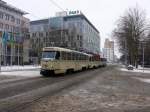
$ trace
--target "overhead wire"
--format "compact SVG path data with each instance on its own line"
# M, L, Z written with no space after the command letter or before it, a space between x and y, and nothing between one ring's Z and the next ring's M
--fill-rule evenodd
M63 11L65 11L60 5L53 0L49 0L50 2L58 8ZM28 14L32 16L32 17L40 19L40 17L39 17L34 14L30 14L32 13Z
M53 0L49 0L50 2L58 8L63 11L66 11L64 9Z

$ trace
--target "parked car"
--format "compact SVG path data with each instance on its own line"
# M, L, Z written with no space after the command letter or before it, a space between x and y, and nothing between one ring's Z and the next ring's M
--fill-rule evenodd
M127 68L129 70L133 70L135 68L131 65L128 65Z

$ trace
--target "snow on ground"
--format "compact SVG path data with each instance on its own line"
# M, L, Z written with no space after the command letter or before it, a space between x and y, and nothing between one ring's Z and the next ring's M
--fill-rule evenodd
M36 65L26 65L24 66L1 66L1 70L0 75L5 76L17 76L32 77L39 77L40 75L40 66Z
M142 82L150 83L150 79L143 78L135 77L133 78L136 79Z
M138 69L134 68L133 70L129 70L123 65L120 67L122 68L118 68L122 71L129 72L139 73L143 73L150 74L150 68L146 68L142 69L144 68L140 66L138 66ZM133 78L142 82L149 83L150 83L150 79L149 78L145 78L133 77Z
M144 70L144 71L141 69L128 70L125 68L121 68L120 70L122 71L133 72L146 73L150 73L150 70Z
M38 70L27 70L25 71L19 71L5 72L0 72L0 75L3 76L16 76L29 77L40 77L41 75L40 76L40 71Z
M1 70L2 72L4 71L8 72L6 71L16 71L29 70L40 69L40 66L38 65L27 65L23 66L1 66Z
M119 69L122 71L132 72L145 73L149 73L150 75L150 68L144 68L144 71L142 67L138 67L138 69L134 68L133 70L129 70L126 68L122 66L123 67Z

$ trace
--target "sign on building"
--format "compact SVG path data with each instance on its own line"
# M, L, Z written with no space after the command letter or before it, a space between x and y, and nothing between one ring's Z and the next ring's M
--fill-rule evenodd
M81 14L81 11L77 10L75 11L69 11L69 15L77 15Z

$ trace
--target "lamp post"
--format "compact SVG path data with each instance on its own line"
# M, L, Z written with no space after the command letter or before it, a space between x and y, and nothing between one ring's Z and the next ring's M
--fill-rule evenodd
M143 66L143 73L144 71L144 44L143 47L143 64L142 62Z
M0 73L1 71L1 67L2 55L2 49L3 51L2 43L2 39L1 37L0 44Z
M124 40L124 47L125 59L125 63L126 67L128 63L128 56L127 58L128 55L127 44L126 40Z
M142 61L143 71L144 73L144 69L145 59L145 49L146 41L141 41L142 53Z
M0 40L0 48L1 46L0 51L0 73L1 71L1 62L2 58L1 60L2 50L2 45L1 44L2 42Z

